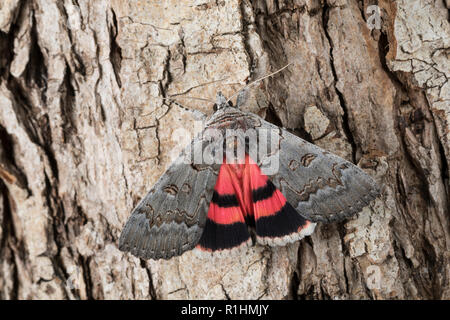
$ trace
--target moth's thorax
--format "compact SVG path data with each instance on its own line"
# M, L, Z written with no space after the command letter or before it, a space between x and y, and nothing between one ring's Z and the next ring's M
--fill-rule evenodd
M209 118L206 123L206 127L210 128L223 129L241 129L245 131L250 128L258 127L260 125L253 123L253 118L250 117L245 113L234 107L228 106L230 107L225 107L218 110L212 115Z

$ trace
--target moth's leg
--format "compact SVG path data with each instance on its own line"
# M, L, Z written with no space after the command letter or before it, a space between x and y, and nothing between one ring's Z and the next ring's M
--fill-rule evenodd
M179 102L173 99L169 98L162 98L172 104L173 104L182 109L188 112L192 115L195 120L202 121L206 120L207 116L207 115L200 111L199 110L191 109L183 105Z

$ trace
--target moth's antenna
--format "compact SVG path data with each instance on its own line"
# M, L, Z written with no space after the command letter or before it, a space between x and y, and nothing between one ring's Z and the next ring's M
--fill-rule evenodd
M228 99L227 103L228 103L236 96L242 91L248 88L256 83L260 82L260 81L270 77L282 71L292 64L294 62L291 62L289 63L283 67L271 73L253 81L243 87L236 92Z

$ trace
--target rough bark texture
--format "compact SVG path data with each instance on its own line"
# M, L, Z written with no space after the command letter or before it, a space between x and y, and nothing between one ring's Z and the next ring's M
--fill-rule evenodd
M0 0L0 299L112 299L224 298L271 299L295 298L306 299L450 299L449 175L450 171L450 83L448 1L436 0L281 0L171 1L72 0ZM170 134L181 126L193 132L193 114L161 98L173 95L188 108L211 114L212 104L181 98L185 95L213 99L220 89L227 97L247 82L279 68L292 61L291 67L252 89L246 108L361 166L382 185L383 195L356 217L342 224L319 225L312 236L280 250L257 245L238 257L217 257L205 261L190 252L168 261L143 261L117 250L118 236L131 210L169 165L171 151L176 145ZM381 12L381 29L368 29L369 5L378 5Z

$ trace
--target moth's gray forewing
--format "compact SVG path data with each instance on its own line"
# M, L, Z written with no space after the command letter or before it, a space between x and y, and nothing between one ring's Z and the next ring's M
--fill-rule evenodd
M380 191L374 180L357 166L302 139L281 128L275 126L253 114L248 114L248 118L258 118L262 124L256 130L270 130L270 135L278 135L278 145L268 149L272 157L274 152L278 152L279 169L277 173L268 174L274 184L283 194L291 205L295 207L302 216L314 222L330 222L342 220L360 211L379 195ZM264 157L257 163L263 166Z
M170 166L168 170L163 174L151 190L133 211L123 230L119 240L119 250L124 251L129 251L134 255L146 259L169 259L195 247L199 240L203 231L209 206L217 176L217 166L213 165L208 166L196 165L192 160L191 150L204 150L209 143L202 140L202 135L195 138L192 142Z

